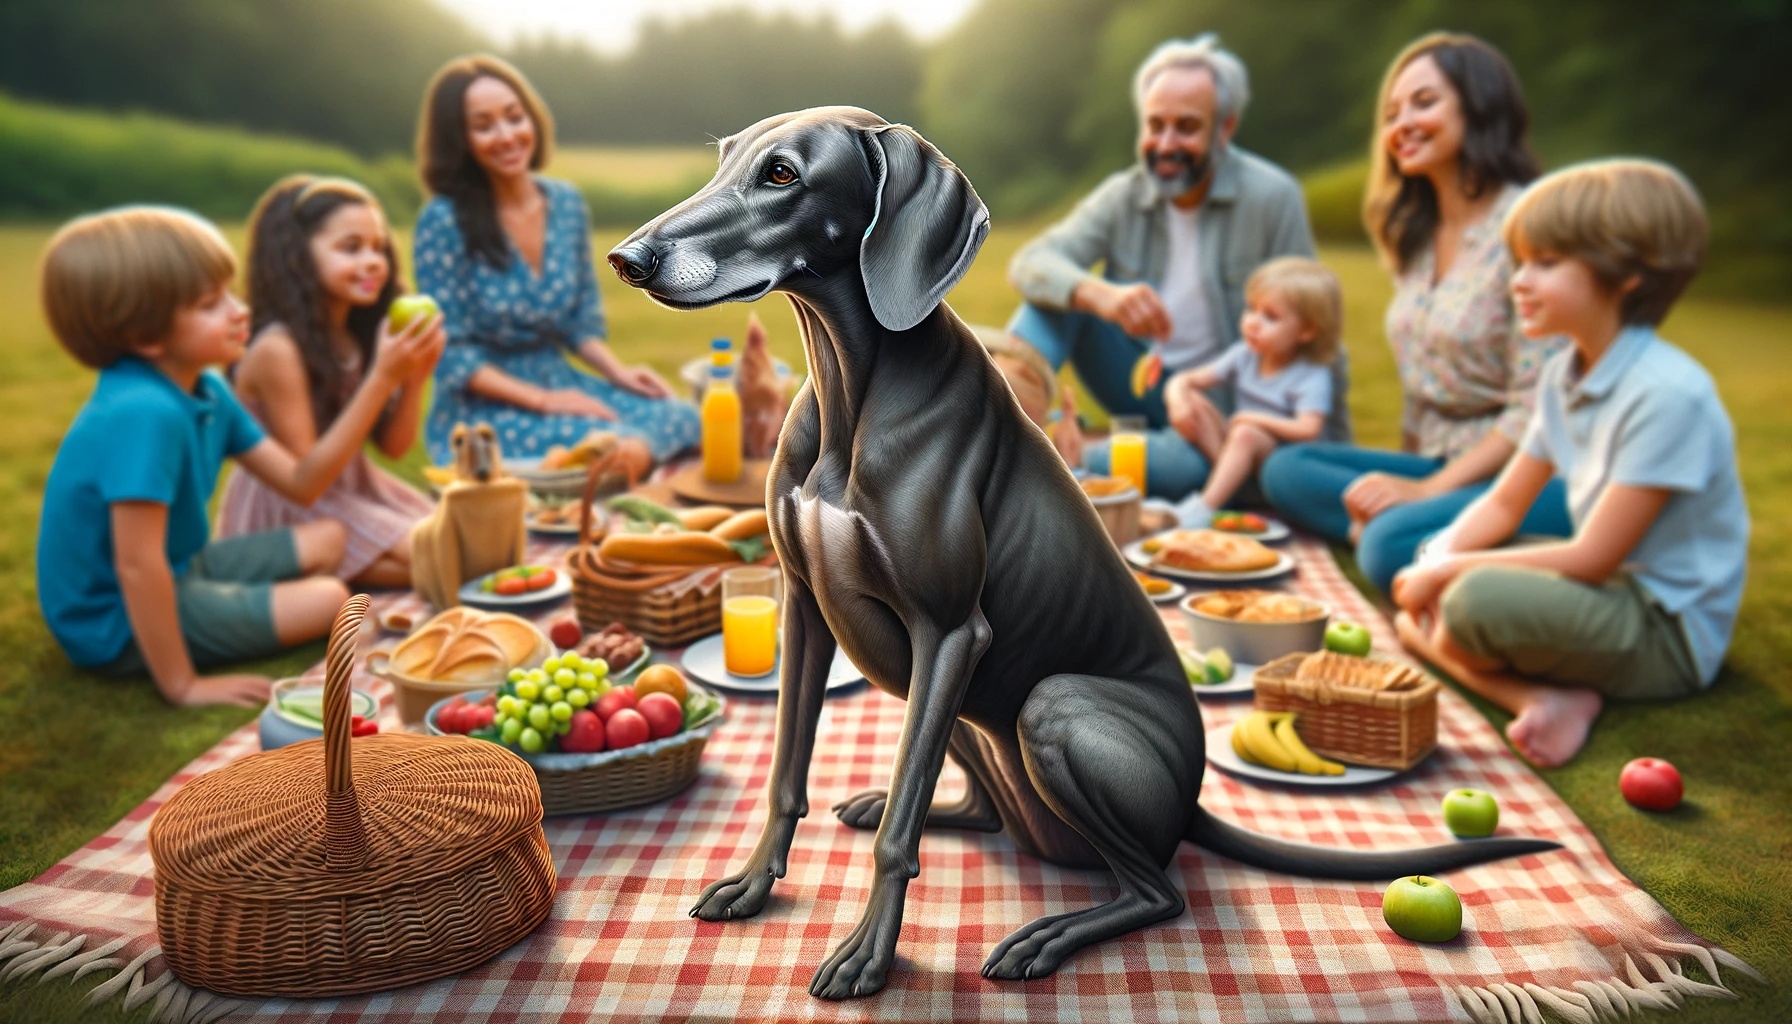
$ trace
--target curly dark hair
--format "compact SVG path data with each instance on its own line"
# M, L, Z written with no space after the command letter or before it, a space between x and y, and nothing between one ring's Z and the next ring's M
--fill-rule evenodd
M547 163L552 151L554 128L550 112L520 71L494 55L476 54L453 59L438 71L427 86L419 120L417 156L422 182L428 191L451 200L468 256L499 270L509 266L511 247L497 218L493 190L488 176L471 151L465 120L465 96L470 86L480 78L491 77L511 87L535 126L535 140L529 168L538 171Z
M1371 139L1370 176L1364 204L1364 222L1372 241L1394 267L1403 272L1432 241L1439 219L1438 199L1430 178L1403 176L1382 144L1380 117L1400 71L1421 57L1430 57L1458 96L1466 127L1458 159L1462 183L1471 199L1510 183L1524 185L1537 178L1541 171L1528 138L1530 116L1519 79L1507 59L1493 46L1472 35L1438 32L1423 36L1405 48L1388 68L1379 93Z
M260 198L250 218L247 270L252 333L274 323L284 326L298 347L306 368L315 425L321 434L343 409L349 397L344 371L335 355L326 318L327 304L311 252L311 240L334 213L345 206L360 204L380 209L379 203L365 188L349 180L300 174L282 179ZM373 364L378 327L393 299L400 295L400 268L389 235L384 250L391 272L373 304L352 308L346 324L360 351L364 373Z

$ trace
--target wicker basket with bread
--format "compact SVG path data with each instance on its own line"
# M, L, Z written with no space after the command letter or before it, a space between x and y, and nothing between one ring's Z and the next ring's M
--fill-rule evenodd
M1290 654L1262 666L1255 674L1255 707L1263 711L1296 711L1295 728L1303 742L1318 755L1349 763L1402 770L1419 762L1435 748L1437 740L1437 700L1441 685L1429 675L1407 663L1375 655L1358 657L1328 651Z
M474 689L489 688L503 681L512 668L537 666L553 652L552 642L527 620L505 613L493 613L462 606L446 610L418 628L390 653L376 651L367 657L368 670L392 683L401 720L410 723L420 722L433 701Z

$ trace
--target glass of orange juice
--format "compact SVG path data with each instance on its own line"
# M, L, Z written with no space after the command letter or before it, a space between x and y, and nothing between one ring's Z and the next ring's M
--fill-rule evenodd
M1146 467L1146 422L1143 416L1116 416L1111 418L1110 449L1110 476L1130 480L1141 496L1145 495Z
M778 569L759 566L744 566L725 571L722 576L722 625L725 668L730 674L743 677L763 676L772 671L776 663L781 589L781 577Z

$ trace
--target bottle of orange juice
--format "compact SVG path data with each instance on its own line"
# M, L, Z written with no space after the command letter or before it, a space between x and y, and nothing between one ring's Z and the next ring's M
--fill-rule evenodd
M734 379L733 358L726 339L717 339L712 344L711 368L701 407L703 472L706 480L719 483L729 483L738 480L742 472L743 450L741 403Z

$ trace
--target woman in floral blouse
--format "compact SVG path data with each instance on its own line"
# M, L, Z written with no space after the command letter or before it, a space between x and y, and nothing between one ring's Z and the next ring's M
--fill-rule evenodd
M1443 528L1487 486L1512 455L1530 414L1537 371L1564 339L1526 340L1516 326L1508 290L1512 265L1501 239L1501 222L1523 187L1539 173L1527 140L1528 112L1514 72L1500 53L1474 37L1439 33L1420 38L1397 56L1382 84L1364 222L1396 281L1385 323L1404 389L1403 452L1392 452L1332 444L1289 445L1272 455L1261 472L1262 487L1274 507L1292 523L1336 541L1356 540L1361 569L1384 593L1424 539ZM1571 532L1562 483L1554 480L1534 505L1522 528L1525 533L1564 536Z
M496 58L476 56L455 60L438 72L425 97L420 149L423 179L434 196L419 215L413 250L419 290L434 297L442 309L449 339L435 374L433 405L425 426L429 454L439 463L450 459L449 439L456 422L490 422L506 455L536 456L555 444L571 445L596 428L638 439L657 461L698 443L699 420L694 406L674 399L664 381L646 366L625 366L609 351L594 271L585 201L573 186L531 173L544 164L551 145L552 122L545 108L518 71ZM566 356L576 355L599 371L601 378L574 368Z

